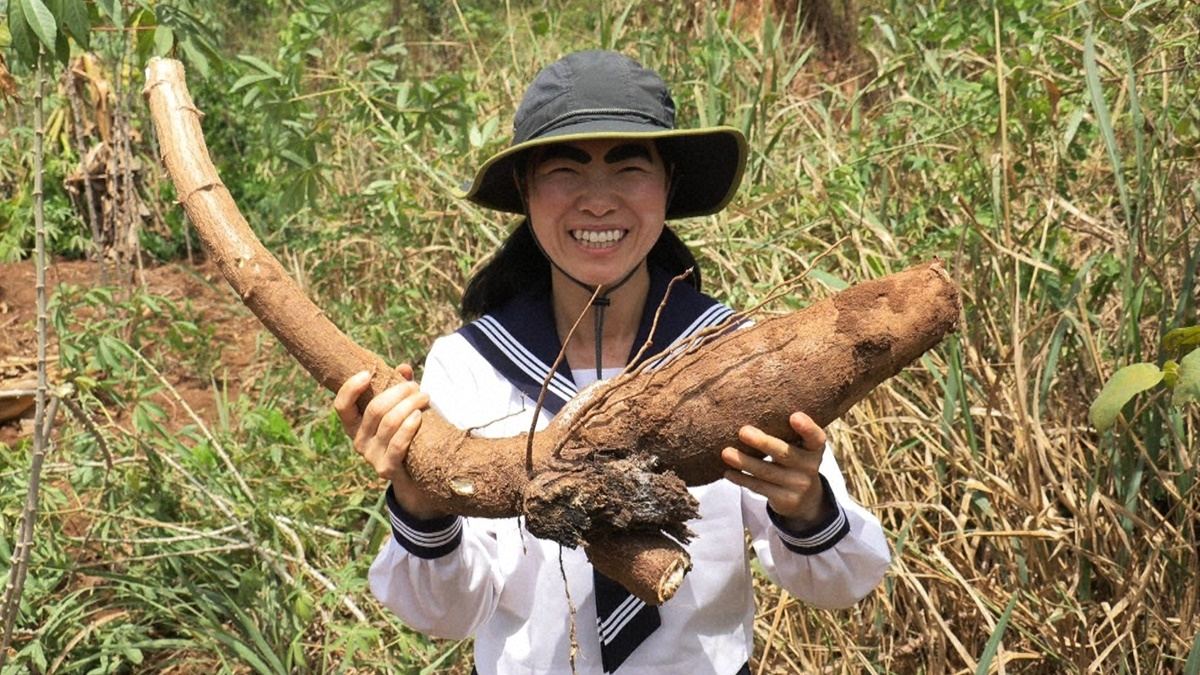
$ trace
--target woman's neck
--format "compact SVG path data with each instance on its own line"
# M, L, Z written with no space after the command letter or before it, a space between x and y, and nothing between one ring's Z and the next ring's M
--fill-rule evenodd
M604 367L625 366L638 331L649 289L650 279L647 265L644 261L631 277L608 295L609 305L605 308L602 328L603 336L601 341ZM567 358L572 368L592 368L596 367L595 332L596 309L588 306L593 293L568 278L556 269L552 269L551 285L556 327L560 340L565 341L577 319L583 314L566 349Z

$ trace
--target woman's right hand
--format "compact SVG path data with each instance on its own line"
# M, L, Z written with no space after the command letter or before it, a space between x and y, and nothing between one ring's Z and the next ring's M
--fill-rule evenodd
M407 381L389 388L371 400L360 414L356 402L367 389L371 378L369 371L359 372L347 380L336 394L334 405L346 433L352 438L355 451L365 459L380 477L391 481L395 498L408 513L419 519L429 519L445 515L426 505L407 470L405 462L410 445L421 425L421 410L428 406L429 398L412 379L412 367L404 363L398 369Z

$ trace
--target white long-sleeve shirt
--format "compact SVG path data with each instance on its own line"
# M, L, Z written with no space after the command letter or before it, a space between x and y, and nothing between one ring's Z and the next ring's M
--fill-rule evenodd
M369 580L373 594L413 629L437 637L459 638L474 635L476 664L480 675L525 675L570 673L572 604L577 652L574 669L581 675L602 674L592 571L583 552L530 536L518 519L448 518L421 522L403 513L388 493L393 534L370 567ZM754 596L745 532L765 574L799 599L822 608L847 607L877 587L891 558L879 521L850 497L835 458L827 446L820 468L827 493L837 506L831 519L806 532L784 531L769 514L765 498L724 480L689 489L699 502L700 517L687 523L696 536L686 547L694 564L675 596L660 607L661 625L620 666L619 675L732 675L749 659L753 645ZM421 386L431 397L431 406L460 428L471 428L482 437L507 437L528 431L535 403L502 375L459 333L437 339L427 358ZM537 428L545 427L551 417L543 410Z

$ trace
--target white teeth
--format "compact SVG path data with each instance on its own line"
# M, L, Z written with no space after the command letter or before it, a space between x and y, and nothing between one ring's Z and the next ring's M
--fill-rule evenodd
M575 230L571 232L572 236L579 242L590 248L600 247L617 241L624 237L624 232L619 229L601 231Z

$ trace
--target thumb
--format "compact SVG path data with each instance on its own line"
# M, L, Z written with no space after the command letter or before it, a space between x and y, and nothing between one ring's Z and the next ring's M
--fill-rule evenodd
M371 378L370 371L362 371L352 376L339 388L334 401L334 407L347 434L353 437L356 433L362 418L356 402L368 386Z

